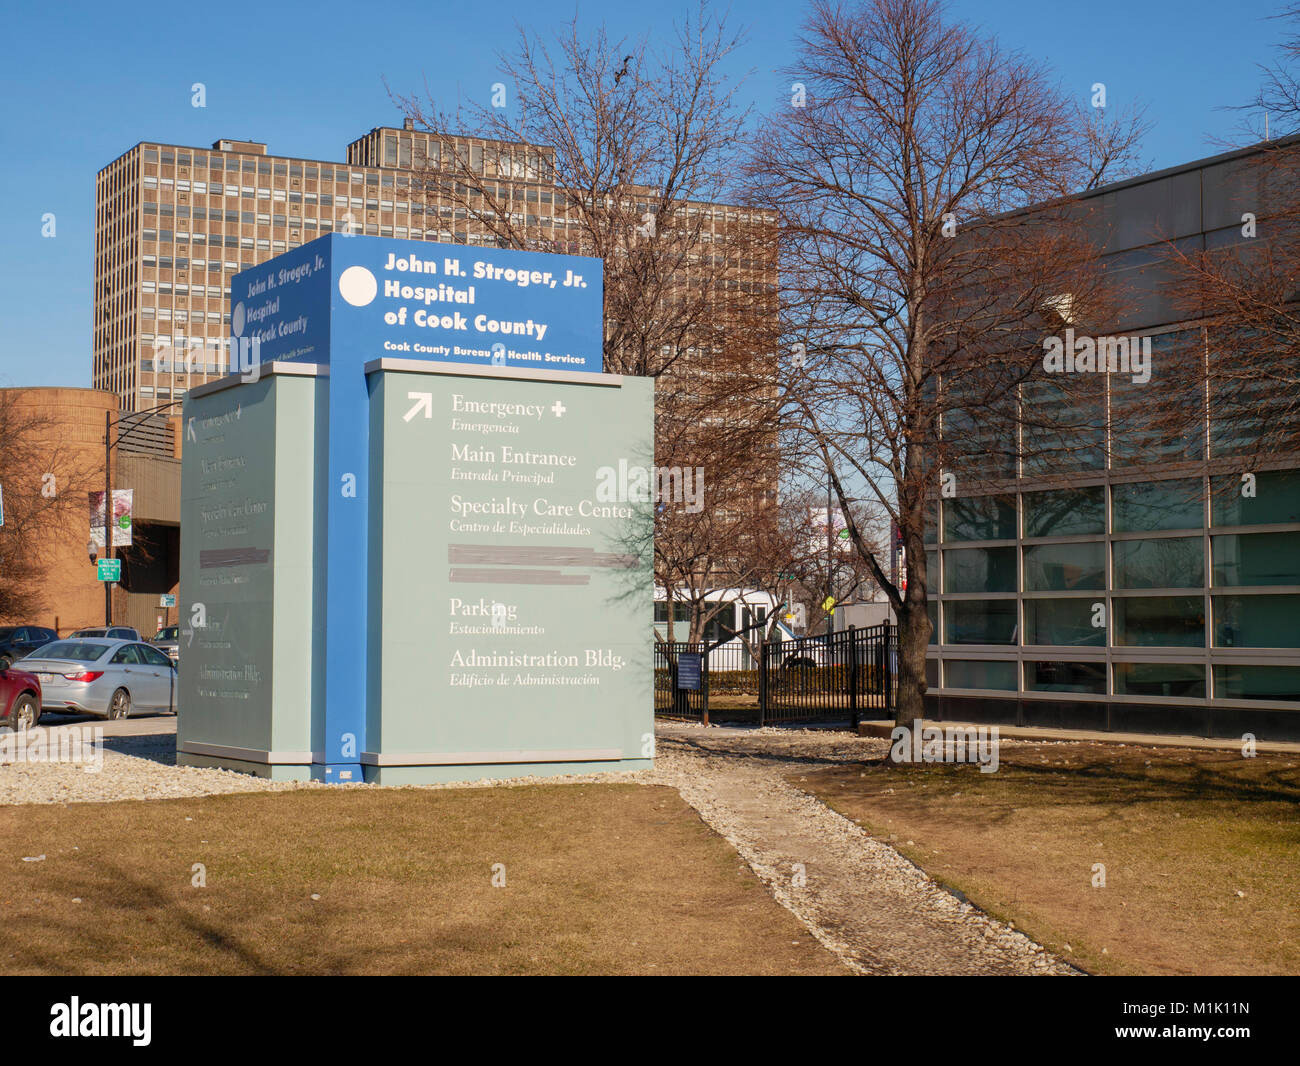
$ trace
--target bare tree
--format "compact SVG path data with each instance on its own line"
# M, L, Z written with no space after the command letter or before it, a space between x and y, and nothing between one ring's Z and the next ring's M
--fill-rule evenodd
M561 36L549 43L520 28L514 50L499 55L500 88L514 99L466 104L453 114L439 110L436 102L412 96L396 98L414 129L424 134L414 160L416 196L423 199L425 214L451 220L446 228L457 241L479 233L498 246L594 256L604 260L605 371L657 378L687 359L711 360L729 349L739 319L747 317L747 297L762 293L771 283L773 223L748 211L716 208L736 174L746 113L725 70L741 38L702 4L667 48L655 49L647 39L610 39L603 27L585 37L575 18Z
M0 528L0 620L27 621L46 605L42 587L59 544L87 515L87 492L101 475L81 453L60 439L58 422L22 400L17 390L0 390L0 488L3 492L4 524Z
M725 73L741 37L702 3L665 48L644 40L610 39L603 27L586 36L575 18L557 39L549 42L520 29L514 49L499 56L500 87L514 98L466 105L452 115L417 97L397 98L415 132L414 195L454 240L483 241L497 246L600 257L604 265L604 369L656 379L655 462L658 470L703 471L707 504L699 511L665 499L655 511L653 556L657 583L692 603L692 640L722 607L706 599L709 589L742 585L754 568L738 554L761 524L775 486L775 350L778 338L774 213L721 205L738 170L746 112L737 101L738 84Z
M1014 473L1027 418L1042 436L1056 425L1061 453L1092 417L1073 383L1046 382L1065 393L1040 406L1023 401L1024 385L1044 382L1041 337L1064 321L1087 323L1107 320L1086 211L1071 194L1123 173L1142 125L1137 116L1101 121L1060 93L1041 67L948 20L935 0L874 0L845 7L816 2L803 31L800 62L788 72L796 90L791 106L773 116L757 140L752 161L753 195L781 208L783 324L787 340L786 411L824 470L847 517L850 538L897 613L900 630L898 723L913 726L922 718L928 621L925 540L931 500L958 482L964 494ZM909 568L905 590L893 584L887 563L854 519L850 494L866 490L899 526Z

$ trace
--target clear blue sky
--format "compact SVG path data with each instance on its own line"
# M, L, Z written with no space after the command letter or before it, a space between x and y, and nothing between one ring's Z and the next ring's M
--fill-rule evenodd
M341 160L347 142L374 126L398 121L382 80L403 92L426 84L440 100L487 93L494 78L493 54L510 43L514 22L542 32L564 25L576 10L573 0L448 0L238 4L8 3L0 19L6 61L0 68L4 110L0 173L0 385L90 385L94 179L97 171L141 139L205 146L222 137L266 140L274 153ZM1004 45L1051 63L1068 89L1085 97L1094 81L1106 83L1111 106L1140 98L1155 124L1143 154L1157 168L1213 154L1240 118L1220 108L1248 101L1258 84L1257 63L1268 61L1282 28L1268 19L1282 0L952 0L952 13L997 35ZM731 16L751 29L736 70L754 71L748 88L755 103L765 108L789 89L774 72L794 61L793 42L807 7L801 0L733 0ZM664 33L667 20L692 0L652 3L608 0L578 6L584 19L603 18L615 34ZM192 83L206 84L207 108L191 107ZM57 236L41 238L42 215L56 215Z

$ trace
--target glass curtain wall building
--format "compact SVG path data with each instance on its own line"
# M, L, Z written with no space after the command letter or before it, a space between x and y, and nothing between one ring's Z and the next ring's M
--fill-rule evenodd
M1275 454L1262 458L1240 434L1240 421L1217 417L1214 360L1230 357L1212 325L1174 320L1155 233L1205 243L1240 225L1244 153L1234 153L1105 188L1109 262L1142 276L1142 299L1118 329L1152 339L1153 393L1138 395L1127 378L1099 377L1098 410L1113 414L1128 405L1180 403L1205 414L1172 441L1137 419L1100 418L1092 440L1083 433L1066 455L1014 459L979 491L933 501L929 529L930 612L934 630L928 658L928 714L938 719L1200 735L1300 739L1300 454ZM1294 412L1295 396L1279 406Z

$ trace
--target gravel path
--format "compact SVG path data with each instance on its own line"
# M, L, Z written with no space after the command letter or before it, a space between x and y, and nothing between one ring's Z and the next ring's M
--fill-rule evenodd
M785 779L801 771L884 754L888 741L818 730L712 728L659 722L655 770L635 773L513 779L503 782L415 787L436 788L493 787L501 784L630 781L674 787L705 822L735 847L777 899L850 968L861 974L1067 974L1079 972L1015 930L954 897L898 853ZM314 782L272 782L229 771L176 766L172 726L161 732L107 737L101 770L90 774L80 765L41 763L0 765L0 805L154 799L310 788L374 788L370 785L325 785Z
M821 731L733 730L660 723L655 780L675 786L711 827L732 843L774 894L823 944L859 973L878 975L937 974L1032 975L1078 973L1020 933L951 895L899 853L784 779L800 770L886 754L889 742Z

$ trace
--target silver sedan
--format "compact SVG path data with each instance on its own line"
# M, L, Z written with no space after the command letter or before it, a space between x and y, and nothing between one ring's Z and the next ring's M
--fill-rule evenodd
M176 666L163 652L144 642L88 637L63 639L43 646L22 661L22 668L37 675L42 684L42 711L91 714L116 720L141 712L169 712L175 710Z

